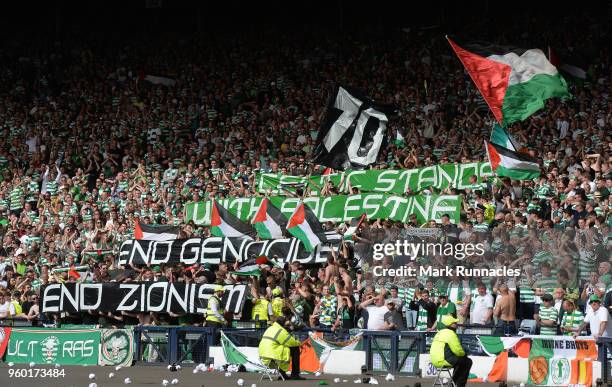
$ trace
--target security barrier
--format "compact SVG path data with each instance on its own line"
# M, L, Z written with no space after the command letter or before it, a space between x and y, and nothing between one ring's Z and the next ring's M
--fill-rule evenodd
M133 362L142 365L196 364L211 364L210 347L220 345L220 329L205 327L179 326L134 326L133 330ZM366 370L370 372L389 373L403 375L419 375L424 365L419 364L420 355L428 353L434 332L400 331L366 331L361 331ZM222 330L229 340L239 347L257 347L265 329L259 328L226 328ZM597 343L598 356L601 363L601 380L605 383L612 381L612 338L598 338ZM477 336L495 336L485 330L475 333L458 333L463 346L469 356L485 356ZM331 343L346 340L349 335L347 331L333 332L329 330L304 329L293 333L301 342L309 337L309 333L316 331L321 339ZM106 329L101 331L106 332L99 341L100 345L111 344L118 339L113 336L113 332L132 332L131 330L118 330ZM49 330L50 332L73 331L77 329L87 329L91 330L96 327L67 326ZM116 349L130 354L132 348L129 344ZM123 352L113 353L114 348L109 347L108 352L121 357ZM473 330L463 329L458 332L473 332ZM8 353L12 350L10 345L5 347ZM128 363L132 361L131 356L125 359ZM3 339L7 339L9 334L4 334ZM112 360L105 359L106 364ZM11 332L8 326L6 332ZM13 328L16 334L18 328ZM131 341L131 336L125 336Z

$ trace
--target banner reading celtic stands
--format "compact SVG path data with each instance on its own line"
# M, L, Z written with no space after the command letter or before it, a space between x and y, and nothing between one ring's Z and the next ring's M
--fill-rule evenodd
M294 192L296 187L302 187L307 183L311 195L318 195L325 182L329 181L343 192L348 192L349 187L359 188L363 192L376 192L394 194L404 194L409 190L413 192L419 192L427 188L445 189L451 186L458 189L465 189L471 186L470 177L476 176L477 183L481 183L483 177L492 176L491 165L487 162L473 162L475 163L452 164L443 164L413 169L396 170L392 169L374 170L353 170L338 174L306 177L300 176L281 175L272 173L257 174L256 185L258 192L282 195L287 191Z
M421 195L405 197L373 193L372 194L340 195L325 197L306 197L303 202L310 207L321 222L330 221L334 222L349 221L365 212L369 219L388 219L406 222L412 214L416 215L417 220L422 223L433 219L439 222L443 214L448 214L454 223L458 223L461 201L458 195ZM244 221L250 220L255 214L261 202L262 197L254 197L250 198L236 198L224 199L219 201L224 207ZM210 225L211 201L202 202L190 203L185 206L185 222L193 221L199 225ZM288 219L300 201L300 198L290 198L282 196L268 198Z

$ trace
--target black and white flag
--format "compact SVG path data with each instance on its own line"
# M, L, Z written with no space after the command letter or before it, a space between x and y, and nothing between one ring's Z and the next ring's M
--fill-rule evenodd
M320 128L313 153L313 162L338 170L353 169L362 169L376 162L379 151L383 143L389 118L394 112L393 106L375 102L361 93L353 89L341 86L336 86Z

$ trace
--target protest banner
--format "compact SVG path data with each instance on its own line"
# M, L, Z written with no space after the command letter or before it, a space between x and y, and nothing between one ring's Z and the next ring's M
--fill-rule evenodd
M448 214L452 222L458 223L461 204L461 198L456 195L419 195L406 197L374 193L369 194L341 195L322 197L307 197L303 199L304 203L310 207L321 222L331 221L336 222L349 221L365 212L368 219L389 219L403 222L407 222L413 213L421 224L432 219L439 222L443 214ZM222 206L244 221L251 220L258 209L262 199L261 197L251 197L249 198L232 198L219 200ZM199 225L209 225L211 214L211 201L188 203L185 207L185 222L191 221ZM268 198L288 219L302 199L281 196Z
M161 282L107 283L75 283L53 284L44 286L41 291L40 309L42 313L77 312L86 312L90 310L119 312L123 311L138 312L149 312L203 314L206 310L208 300L213 294L215 284L194 284ZM225 292L221 302L225 310L235 313L239 313L244 303L246 294L246 285L224 285Z
M250 258L263 255L282 263L290 263L296 261L305 264L326 262L329 249L320 247L311 253L306 250L302 242L296 238L288 238L256 241L240 238L209 237L211 238L200 238L180 239L164 241L144 240L128 240L123 242L119 251L118 264L123 265L129 264L138 265L159 265L165 263L175 264L182 263L186 265L201 264L211 264L216 265L222 262L232 263L245 261Z
M409 190L415 194L429 188L444 189L450 187L461 189L471 188L470 178L475 175L478 183L482 183L484 178L492 175L490 163L486 162L474 162L471 163L442 164L412 169L350 170L342 173L307 177L301 176L282 175L273 173L264 173L256 175L256 187L258 192L274 195L283 195L287 192L295 192L296 188L308 188L310 195L319 195L323 187L328 181L342 192L348 192L350 187L359 188L361 192L374 192L392 194L404 194Z

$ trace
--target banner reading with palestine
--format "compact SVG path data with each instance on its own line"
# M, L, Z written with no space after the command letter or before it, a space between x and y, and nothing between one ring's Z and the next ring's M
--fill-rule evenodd
M311 195L318 195L324 184L328 181L343 192L348 192L349 187L358 188L363 192L374 192L394 194L405 194L408 189L413 192L419 192L427 188L445 189L451 186L458 189L465 189L471 186L470 177L477 176L477 183L482 183L484 177L492 176L490 164L486 162L473 162L475 163L442 164L413 169L354 170L347 171L343 173L308 177L302 176L281 175L273 173L258 174L256 178L256 187L258 192L276 195L284 195L287 191L294 192L296 187L308 186Z
M213 294L216 284L187 284L183 283L155 282L146 282L122 283L113 282L107 283L68 283L47 285L41 288L40 305L41 313L53 313L66 312L70 313L85 312L90 310L119 312L123 311L134 312L148 312L202 314L206 311L208 300ZM246 285L224 285L225 292L221 302L225 311L230 311L237 314L241 311L245 300L246 290Z
M372 193L370 194L340 195L325 197L308 197L303 199L304 203L310 207L321 222L331 221L336 222L348 221L366 212L367 219L390 219L396 221L407 222L412 214L416 215L417 220L422 223L433 219L439 222L443 214L448 214L453 223L458 223L461 204L461 198L456 195L420 195L406 197ZM260 205L263 197L253 197L249 198L234 198L219 200L224 207L244 221L252 219ZM185 206L185 222L193 221L199 225L210 225L212 201L190 203ZM276 196L268 198L288 219L302 199Z
M212 237L208 238L200 238L180 239L165 241L143 240L126 240L121 244L117 264L122 265L132 264L140 266L147 265L158 265L166 263L174 264L181 263L189 266L195 264L211 264L216 265L222 262L232 263L237 262L243 262L253 257L264 256L286 263L297 261L304 264L319 263L326 262L330 250L329 246L321 246L313 252L308 252L301 241L296 238L288 238L256 241L239 238L231 238Z

